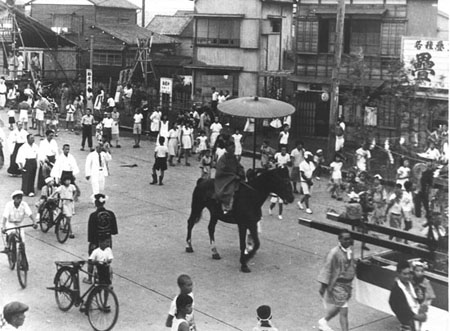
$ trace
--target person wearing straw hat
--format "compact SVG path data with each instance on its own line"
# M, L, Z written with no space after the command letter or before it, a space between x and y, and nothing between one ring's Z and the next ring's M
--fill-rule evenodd
M15 330L22 326L25 320L25 312L29 310L29 307L25 304L17 301L13 301L5 305L3 309L3 313L2 320L0 320L0 328L2 331Z
M23 199L24 192L20 190L15 190L11 195L12 200L7 202L3 213L2 228L2 233L7 234L11 231L4 230L7 229L20 226L25 218L26 217L30 218L33 223L33 227L37 229L37 226L31 210L29 206ZM25 243L25 233L23 228L20 229L22 239ZM5 252L7 249L5 246Z

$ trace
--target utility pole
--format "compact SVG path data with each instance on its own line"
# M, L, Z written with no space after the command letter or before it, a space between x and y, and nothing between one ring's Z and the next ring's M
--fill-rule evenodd
M336 129L335 131L337 120L337 112L339 104L339 75L341 64L341 60L343 44L345 11L345 0L338 0L335 41L334 58L332 73L331 95L329 119L329 127L328 146L327 150L329 160L334 156L335 149Z
M94 52L94 35L90 35L90 69L93 70L93 66Z
M142 27L146 28L145 27L145 1L147 0L142 0L141 13L142 11Z

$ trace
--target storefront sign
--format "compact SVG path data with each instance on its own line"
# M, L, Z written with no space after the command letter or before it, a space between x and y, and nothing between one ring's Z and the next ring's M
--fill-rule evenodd
M93 86L93 74L91 69L86 69L86 92L90 87L92 90Z
M172 95L173 78L161 78L160 81L160 93L164 94L168 94Z
M449 85L449 70L450 42L447 40L431 38L424 38L404 37L402 40L402 59L407 69L409 70L411 79L419 80L421 87L442 88L448 89Z

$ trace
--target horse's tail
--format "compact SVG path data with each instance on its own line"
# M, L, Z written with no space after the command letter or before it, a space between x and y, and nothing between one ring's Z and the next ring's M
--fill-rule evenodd
M195 188L193 192L191 206L191 212L187 223L195 223L199 222L200 218L201 218L203 209L205 208L207 196L207 190L208 188L204 179L199 179Z

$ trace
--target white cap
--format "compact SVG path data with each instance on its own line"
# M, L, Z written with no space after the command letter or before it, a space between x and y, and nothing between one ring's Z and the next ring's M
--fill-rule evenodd
M383 179L381 175L380 174L376 174L375 176L374 174L374 178L376 178L380 180Z
M23 196L24 194L22 190L16 190L11 194L11 198L13 198L18 195L22 195Z
M348 195L348 197L352 200L360 201L359 200L360 198L358 194L353 191L351 191Z
M313 155L310 151L306 151L304 154L305 159L306 158L310 156L314 156Z

